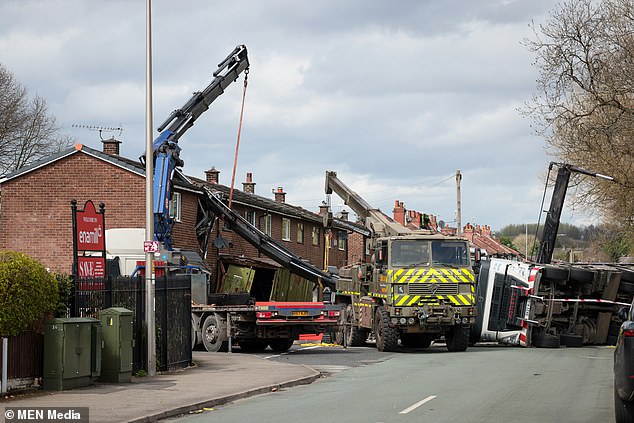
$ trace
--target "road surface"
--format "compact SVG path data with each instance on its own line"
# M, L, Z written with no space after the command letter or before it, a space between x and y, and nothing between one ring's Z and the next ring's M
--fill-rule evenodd
M434 345L426 350L408 350L390 354L381 354L371 348L329 349L297 347L285 355L263 354L267 359L299 361L312 367L325 369L330 375L310 385L298 387L236 402L204 413L181 417L178 421L190 423L198 422L331 422L459 422L538 422L543 423L554 422L597 423L614 421L612 385L612 347L596 347L547 349L524 348L493 345L472 347L465 353L448 353L443 345Z

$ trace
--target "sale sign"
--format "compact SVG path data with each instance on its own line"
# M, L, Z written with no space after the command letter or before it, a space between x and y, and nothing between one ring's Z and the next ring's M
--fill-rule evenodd
M77 250L82 251L104 251L104 218L103 213L98 213L95 208L94 203L90 200L86 202L84 210L76 212L76 223L77 227L76 232Z
M78 257L78 276L81 277L91 278L100 277L104 277L106 273L105 270L105 259L101 257Z

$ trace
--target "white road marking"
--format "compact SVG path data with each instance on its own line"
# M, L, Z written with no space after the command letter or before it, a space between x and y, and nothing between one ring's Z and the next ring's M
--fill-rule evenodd
M398 414L406 414L414 410L424 404L436 398L438 396L434 395L432 395L403 410Z

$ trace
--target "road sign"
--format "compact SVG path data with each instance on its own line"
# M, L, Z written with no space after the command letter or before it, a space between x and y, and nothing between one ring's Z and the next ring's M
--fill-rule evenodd
M157 241L144 241L144 253L155 253L159 252L159 242Z

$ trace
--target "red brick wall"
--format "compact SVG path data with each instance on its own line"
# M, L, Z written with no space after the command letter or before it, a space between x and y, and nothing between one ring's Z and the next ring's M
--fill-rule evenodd
M83 209L86 200L92 200L97 209L100 202L105 203L105 228L126 227L144 227L145 182L143 177L82 153L76 153L44 167L32 171L2 184L2 206L0 216L0 250L17 250L33 256L52 270L67 273L72 272L72 215L70 201L75 198L78 202L78 208Z
M362 262L366 262L365 251L365 241L364 236L358 233L354 232L348 235L348 263L353 264Z

